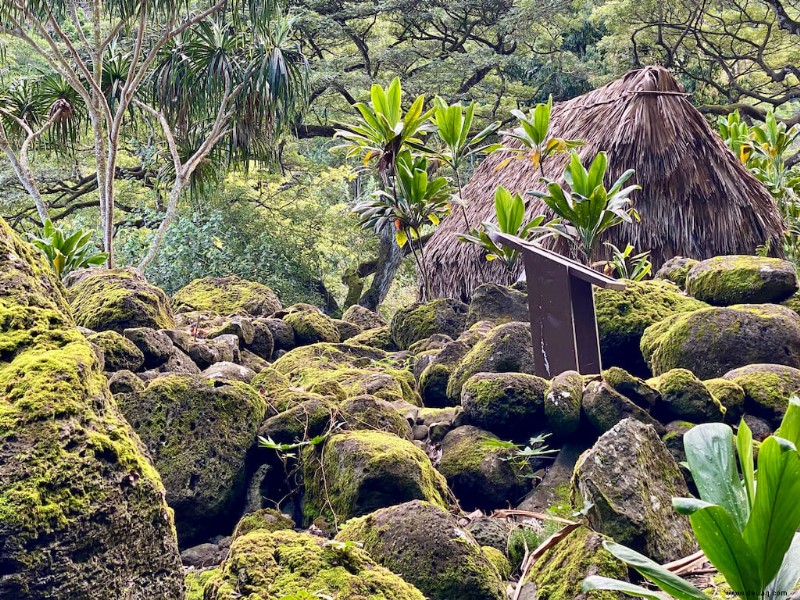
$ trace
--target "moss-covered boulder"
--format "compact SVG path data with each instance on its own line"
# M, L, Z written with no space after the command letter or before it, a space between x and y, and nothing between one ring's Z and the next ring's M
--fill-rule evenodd
M407 308L401 309L396 312L390 323L391 336L398 348L406 349L414 343L427 338L434 334L446 334L453 338L458 337L465 328L467 305L457 300L447 298L443 298L424 303L416 303Z
M411 427L408 422L399 411L395 409L391 403L383 399L370 395L362 395L347 399L339 406L338 417L347 429L360 429L381 431L393 434L404 439L411 439Z
M142 391L146 386L142 379L132 372L125 370L110 373L108 377L109 388L112 394L124 393L128 393L136 391Z
M336 369L319 370L314 368L303 369L294 371L290 377L293 384L311 390L324 383L337 383L346 397L353 397L367 394L389 401L405 401L415 405L420 405L419 396L416 391L413 376L410 372L389 367L377 366L371 368L362 369L345 367Z
M361 549L353 545L337 544L309 534L286 530L270 531L258 529L234 539L229 556L218 571L207 579L203 586L203 600L227 600L234 598L253 600L283 600L287 598L323 597L337 600L424 600L422 593L397 575L378 565Z
M505 519L483 516L479 516L468 523L465 528L479 544L483 548L490 547L494 548L505 554L511 529L510 525Z
M619 367L613 367L602 372L602 377L605 382L616 391L646 410L650 410L657 405L661 398L658 390L653 388L640 378L634 376Z
M470 326L480 321L493 321L497 323L512 321L529 321L529 312L526 294L512 288L498 285L493 283L487 283L476 288L470 301L466 325Z
M595 289L596 315L600 340L601 356L604 367L618 366L637 376L646 377L649 372L640 349L640 341L645 330L653 324L678 314L703 308L707 305L682 293L674 284L665 281L652 280L638 282L626 281L627 287L622 291L607 289Z
M309 369L316 369L320 371L336 370L343 367L350 368L368 367L387 358L387 353L379 349L353 344L342 344L320 343L307 346L298 347L286 353L273 363L273 368L291 378L296 374L305 372Z
M510 322L491 329L488 334L471 348L453 371L449 378L446 393L455 405L460 399L463 385L469 378L478 373L485 372L505 373L510 372L533 374L535 370L531 334L529 324L521 322Z
M275 509L269 508L262 508L251 513L245 514L237 524L233 534L233 538L241 537L251 532L259 530L261 531L274 532L284 530L292 530L296 527L294 521L288 516Z
M153 380L143 392L116 396L120 408L147 447L167 490L167 501L175 511L178 534L182 543L188 544L225 531L233 525L231 521L245 491L245 456L255 439L257 429L265 413L265 402L253 388L240 382L212 381L197 375L168 375Z
M119 412L111 396L93 348L75 326L61 288L41 254L14 234L5 222L0 220L0 391L0 559L0 597L12 599L90 598L183 599L183 583L172 515L163 498L164 489L137 436Z
M96 331L114 330L121 334L125 329L137 327L147 327L155 329L169 329L176 326L169 300L162 290L149 284L143 276L133 269L91 269L66 290L76 323L80 326Z
M427 502L416 500L376 511L366 516L346 522L336 540L360 542L373 559L415 586L430 600L506 600L506 594L499 573L471 535L459 526L457 519L441 508Z
M553 434L557 440L563 440L575 433L580 425L582 399L584 387L583 377L576 371L567 371L558 375L551 380L549 389L544 400L544 412L547 424L547 430Z
M391 333L388 325L383 326L366 330L348 339L347 343L351 344L362 345L391 352L399 350L391 337Z
M287 390L292 385L287 376L273 368L269 367L259 372L251 382L251 386L266 396L274 395L275 393Z
M425 406L434 407L443 407L455 405L460 402L460 396L451 398L447 394L447 388L452 372L472 347L469 343L458 340L446 344L427 361L419 376L419 390Z
M702 382L713 396L725 409L725 413L723 417L723 422L733 425L738 424L744 413L745 395L744 389L738 383L722 378L713 378Z
M800 369L772 364L753 364L732 370L724 375L723 379L733 382L742 388L744 392L744 407L746 412L761 417L765 418L775 426L779 425L788 406L789 399L800 392Z
M363 330L367 330L382 327L388 325L379 314L359 305L352 305L346 309L342 316L342 320L359 326Z
M701 379L709 379L722 376L730 370L751 364L772 363L800 368L800 316L788 309L779 305L740 305L729 307L713 307L679 315L656 324L647 329L641 341L642 351L655 376L676 368L682 368L690 370Z
M283 320L291 326L294 332L295 341L300 345L305 345L314 344L319 342L338 343L341 341L339 332L335 324L331 318L323 314L317 310L304 310L291 313L282 318Z
M539 600L617 600L624 597L620 594L606 591L589 593L582 591L583 580L590 575L628 581L627 566L603 548L602 543L606 538L585 527L579 527L552 548L546 551L534 562L527 579L536 585Z
M544 411L545 396L549 386L547 381L537 376L519 373L478 373L467 380L462 389L461 403L464 409L464 416L468 423L487 430L504 439L511 439L517 441L526 441L535 433L545 428Z
M603 380L596 380L588 383L583 393L582 404L583 413L588 423L596 433L603 433L608 431L624 419L634 419L643 423L651 425L660 432L663 428L647 411L628 398L617 392Z
M145 364L145 357L133 342L116 332L110 330L90 335L87 339L102 349L104 360L104 369L109 372L114 372L122 370L137 371Z
M340 341L345 341L350 339L363 332L362 328L357 325L351 323L340 319L331 319L339 334Z
M258 435L281 444L290 444L312 439L326 431L338 412L334 403L324 398L311 398L278 413L265 420L258 429Z
M244 280L236 276L211 277L194 280L175 294L172 299L172 303L176 312L204 311L222 315L243 314L267 317L281 309L281 304L275 293L268 287L260 283Z
M381 431L359 430L339 433L330 437L322 447L305 448L301 457L305 495L303 511L308 522L321 515L333 521L341 522L349 518L366 514L380 508L415 499L423 499L444 507L447 493L445 480L433 467L428 456L411 442Z
M584 501L593 504L587 514L591 527L620 543L631 547L661 564L687 556L697 549L687 517L679 516L672 508L672 497L687 497L689 493L678 466L653 428L634 419L625 419L600 437L593 447L581 456L575 468L573 480L573 491L580 506Z
M654 279L668 281L675 284L680 288L685 288L686 280L689 270L700 261L695 259L677 256L670 259L663 264L654 275Z
M649 381L660 393L659 401L655 409L660 418L664 422L675 420L685 420L698 423L722 421L725 413L725 408L703 383L692 372L685 369L673 369Z
M438 469L446 479L462 507L466 510L480 509L486 511L516 505L521 498L530 488L532 469L523 461L514 460L514 448L503 444L497 444L500 440L490 432L468 425L453 428L442 440L442 454Z
M275 353L288 351L296 347L297 343L294 335L294 331L292 327L282 319L274 318L271 317L263 319L263 323L270 331L272 335L274 344L273 353L273 359Z
M699 262L689 270L686 280L686 291L695 298L717 306L727 306L737 304L777 303L787 299L798 291L798 281L795 267L791 262L775 258L751 256L719 256Z
M174 345L169 336L162 332L154 329L143 327L137 328L130 328L123 331L123 335L131 342L142 352L144 359L144 368L151 369L157 368L166 363L173 354Z

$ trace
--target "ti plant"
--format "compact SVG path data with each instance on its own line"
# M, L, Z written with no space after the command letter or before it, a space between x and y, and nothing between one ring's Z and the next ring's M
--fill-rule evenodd
M431 119L436 128L436 135L441 143L441 150L427 149L423 150L450 167L453 173L458 193L457 203L461 208L461 212L467 229L471 228L463 200L463 185L464 171L470 161L482 154L488 154L500 148L501 144L486 144L486 140L500 128L500 122L494 122L476 134L471 134L476 104L473 102L465 107L460 104L450 105L444 100L437 96L434 101L434 111Z
M373 160L377 160L377 168L385 187L389 188L389 178L394 176L395 164L399 155L408 145L422 146L421 136L425 135L430 128L429 120L434 110L423 111L424 97L418 96L404 115L402 107L402 92L400 79L396 77L386 89L377 84L371 87L370 104L358 103L354 105L362 117L355 123L344 125L344 129L337 130L335 136L346 140L343 144L332 148L332 151L344 151L347 158L362 156L365 166Z
M452 191L446 177L428 177L428 160L423 156L414 157L409 150L405 150L398 155L396 163L396 173L390 180L389 190L378 190L368 199L355 205L352 210L359 216L361 226L379 231L387 227L394 227L396 243L402 248L408 245L423 279L425 295L429 297L429 279L424 260L423 253L422 231L425 226L437 226L442 218L449 214Z
M504 186L498 186L495 192L494 202L497 224L490 222L483 222L481 229L474 229L468 234L461 234L457 236L460 241L476 245L482 248L488 261L498 260L509 271L513 270L519 257L519 251L506 245L498 245L490 237L490 233L501 233L513 235L527 240L555 235L565 232L558 218L545 223L545 217L540 215L525 223L525 206L522 197L518 194L511 194Z
M505 148L516 154L518 158L526 158L530 160L534 168L539 170L544 177L544 162L550 156L557 153L567 152L584 144L583 140L570 140L552 136L550 130L550 121L552 106L552 96L550 96L547 103L538 104L526 114L519 110L511 110L512 115L518 120L518 125L507 134L520 143L521 147L517 149ZM512 159L507 159L500 164L498 168L505 166Z
M699 545L707 558L724 577L736 597L751 598L789 596L800 580L800 510L800 400L793 396L779 430L760 444L756 469L752 434L743 420L735 437L729 426L717 423L697 425L683 437L688 464L701 498L673 498L673 506L678 512L688 516ZM680 600L708 600L707 596L686 581L635 551L615 543L605 542L606 549L633 568L668 595L625 582L594 576L584 581L584 590L613 590L644 598L676 598Z
M584 167L576 152L572 152L569 162L564 172L564 179L569 187L569 192L556 182L546 179L546 192L536 190L529 193L539 198L564 222L565 235L574 245L581 260L588 265L596 245L602 235L609 229L623 222L631 223L640 217L632 205L630 194L641 187L637 185L622 188L626 181L634 175L634 170L630 169L624 172L610 188L606 189L604 180L608 164L606 152L598 152L588 170Z
M652 271L652 264L649 259L650 255L650 250L633 255L634 249L633 245L627 244L624 250L622 250L610 242L606 242L604 245L610 249L612 254L610 259L606 264L604 268L605 273L619 278L640 281L648 277Z
M69 234L59 227L54 226L51 220L46 219L40 236L29 235L30 242L43 252L58 277L62 278L73 270L81 268L101 265L107 260L107 253L99 252L91 240L92 232L79 229Z

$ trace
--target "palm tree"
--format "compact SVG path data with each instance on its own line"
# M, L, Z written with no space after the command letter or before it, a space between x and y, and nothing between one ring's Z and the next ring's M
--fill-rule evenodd
M31 194L43 223L48 215L27 156L35 142L57 152L68 151L70 138L87 133L93 141L104 250L108 253L108 264L113 266L114 192L121 140L128 131L148 120L158 133L157 152L170 166L159 171L167 192L165 216L140 267L145 268L154 259L177 209L182 194L209 163L223 169L270 157L277 139L287 132L304 108L307 88L305 60L290 37L295 18L282 12L274 0L210 0L188 3L177 0L118 0L87 2L76 0L0 0L0 31L23 41L46 61L51 71L31 81L16 84L0 96L0 144L25 189Z

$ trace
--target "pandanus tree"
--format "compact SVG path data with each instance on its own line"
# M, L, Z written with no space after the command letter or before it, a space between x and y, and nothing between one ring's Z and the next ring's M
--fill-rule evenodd
M25 190L31 195L43 224L50 215L29 160L33 145L58 153L68 152L78 139L89 139L91 143L104 246L109 265L113 265L115 188L123 139L145 129L153 153L161 160L156 174L164 194L164 216L140 268L151 264L178 209L183 192L207 174L271 157L276 139L287 132L304 108L307 84L305 60L290 37L294 20L270 0L211 0L188 3L175 0L114 0L86 2L75 0L0 0L0 31L26 43L48 66L49 71L29 80L14 82L0 97L0 145Z

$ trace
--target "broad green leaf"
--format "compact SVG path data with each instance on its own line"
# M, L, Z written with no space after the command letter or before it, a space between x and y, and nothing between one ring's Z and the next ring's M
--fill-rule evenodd
M736 444L738 457L742 472L744 476L745 488L749 505L751 510L753 506L755 493L754 480L755 480L752 432L746 423L743 418L740 423L736 437Z
M687 498L673 498L673 505L679 513L688 515L699 545L709 560L724 576L735 593L742 595L761 588L761 582L755 558L744 540L732 515L723 507L700 500Z
M781 424L775 435L784 439L788 440L794 444L796 448L800 449L800 399L796 395L791 397Z
M631 596L643 598L653 598L657 600L664 600L668 597L661 593L631 583L599 576L590 576L585 579L582 586L583 591L601 590L616 591L624 593ZM592 597L590 593L589 598Z
M742 534L752 550L765 586L776 576L782 564L784 555L792 544L794 535L800 524L800 454L791 443L773 436L766 439L761 445L759 450L756 480L756 497L751 516Z
M671 596L679 600L708 600L707 596L689 583L643 555L629 548L614 542L604 541L603 545L610 553L630 566Z
M796 533L789 550L785 555L780 570L765 591L766 593L764 597L772 598L779 597L787 597L795 588L800 580L800 533Z
M749 506L746 499L746 493L739 476L735 460L733 433L729 426L719 423L710 423L696 426L689 430L684 437L684 446L689 467L701 498L707 502L721 506L733 516L739 530L743 531L749 515Z

